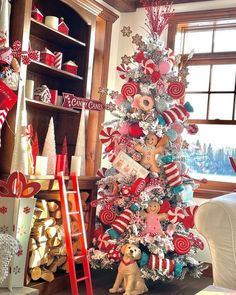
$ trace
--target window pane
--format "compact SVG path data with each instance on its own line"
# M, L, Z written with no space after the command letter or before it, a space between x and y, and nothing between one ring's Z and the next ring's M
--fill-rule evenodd
M225 93L221 94L211 94L210 97L209 115L209 119L213 119L232 120L233 104L234 94L228 94Z
M236 41L235 43L236 37L236 30L235 28L233 29L217 29L215 32L214 48L214 52L215 52L236 51Z
M191 172L190 174L194 177L200 178L206 178L210 180L228 182L236 182L236 174L232 168L229 159L229 155L236 159L236 153L235 138L233 135L236 134L236 125L198 125L200 131L195 135L184 134L183 136L185 140L189 143L189 148L184 153L186 158L186 162ZM228 136L231 134L232 136Z
M184 49L184 53L190 53L192 49L195 53L212 52L212 41L213 31L211 30L207 31L190 31L185 33Z
M206 119L207 113L207 103L208 95L206 94L186 94L185 99L186 97L186 101L190 102L194 110L194 112L192 113L190 113L190 119Z
M211 90L212 91L234 91L235 87L235 75L236 65L234 64L230 64L232 65L213 65L212 70Z
M210 67L209 65L203 65L199 66L190 66L188 67L189 71L189 76L188 74L187 80L189 83L187 89L187 91L208 91L209 87Z

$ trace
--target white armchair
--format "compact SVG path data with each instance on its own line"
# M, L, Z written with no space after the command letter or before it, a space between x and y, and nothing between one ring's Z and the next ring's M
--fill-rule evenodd
M236 290L236 193L231 193L210 200L210 201L203 204L199 207L195 216L195 225L200 234L203 235L208 242L212 258L213 276L213 282L215 286L227 288Z

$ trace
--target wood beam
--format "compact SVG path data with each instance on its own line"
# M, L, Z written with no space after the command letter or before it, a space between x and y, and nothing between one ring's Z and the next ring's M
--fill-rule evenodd
M137 2L138 4L139 0L138 1L134 0L104 0L104 2L105 2L117 10L121 12L135 12L137 7Z

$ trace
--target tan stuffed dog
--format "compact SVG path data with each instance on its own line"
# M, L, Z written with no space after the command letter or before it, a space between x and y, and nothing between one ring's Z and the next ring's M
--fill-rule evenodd
M126 292L122 295L137 295L142 294L149 291L145 284L144 280L141 276L141 272L138 266L136 261L141 258L141 250L136 246L132 244L127 244L121 247L121 253L123 254L123 258L118 268L118 272L113 288L109 289L109 293ZM121 287L123 284L123 288Z

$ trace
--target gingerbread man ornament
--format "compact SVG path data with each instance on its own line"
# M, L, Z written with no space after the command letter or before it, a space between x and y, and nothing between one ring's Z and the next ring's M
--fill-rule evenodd
M143 232L142 231L142 235L144 235L148 234L152 236L159 235L164 235L160 221L168 219L168 214L164 213L159 213L160 209L160 206L158 202L156 201L150 201L146 210L148 212L142 212L142 215L144 215L145 221L145 228Z
M157 154L159 154L163 153L164 149L164 145L168 143L168 138L165 134L162 138L160 138L153 133L149 133L146 137L145 142L145 144L137 144L134 146L135 150L143 154L142 161L141 159L140 164L144 166L149 168L151 172L154 172L159 173L160 169L157 165L156 159L155 158Z

